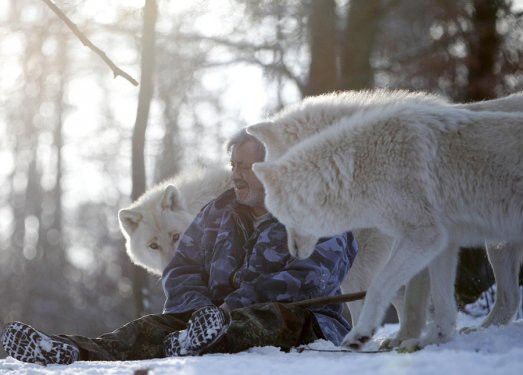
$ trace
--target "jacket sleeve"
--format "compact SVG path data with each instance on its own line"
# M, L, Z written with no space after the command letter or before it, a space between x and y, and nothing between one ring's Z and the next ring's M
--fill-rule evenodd
M202 247L202 239L204 236L204 226L209 206L198 214L192 223L183 235L181 239L174 257L164 271L162 277L162 285L166 298L163 313L180 313L200 308L200 307L213 304L210 297L205 268L204 255L204 250Z
M318 241L315 251L309 258L302 260L292 258L288 252L285 229L274 227L261 234L253 250L253 256L247 272L250 274L238 289L225 298L227 305L233 309L247 306L255 303L266 302L283 302L294 301L323 296L333 295L339 293L339 287L347 272L357 251L357 246L350 232Z

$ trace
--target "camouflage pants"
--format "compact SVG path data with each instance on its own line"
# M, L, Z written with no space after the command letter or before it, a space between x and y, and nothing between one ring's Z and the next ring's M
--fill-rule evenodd
M231 312L231 324L225 336L209 349L209 353L236 353L255 346L276 346L286 350L292 347L311 342L322 337L311 312L303 308L286 306L278 303L268 303L235 310ZM89 338L81 336L65 335L60 336L74 342L80 349L80 360L118 361L148 359L164 357L163 341L166 335L174 331L185 329L190 313L182 314L159 314L147 315L128 323L112 332L104 334L97 338Z

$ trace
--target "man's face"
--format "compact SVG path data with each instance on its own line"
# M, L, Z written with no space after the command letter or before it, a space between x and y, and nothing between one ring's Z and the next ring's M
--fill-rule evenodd
M253 163L264 161L260 157L256 142L248 141L238 146L233 146L231 153L231 159L232 175L235 194L238 202L245 205L253 207L264 207L264 191L262 183L258 179L253 172L251 168Z

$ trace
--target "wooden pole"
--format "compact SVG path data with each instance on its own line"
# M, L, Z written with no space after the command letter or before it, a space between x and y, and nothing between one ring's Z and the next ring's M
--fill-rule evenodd
M286 303L286 305L291 306L309 307L318 306L337 303L349 302L357 300L364 299L365 295L366 295L366 291L363 291L355 293L347 294L343 294L335 296L322 297L293 302Z

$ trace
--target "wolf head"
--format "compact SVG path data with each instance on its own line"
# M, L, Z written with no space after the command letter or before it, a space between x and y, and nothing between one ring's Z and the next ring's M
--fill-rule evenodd
M279 126L273 123L260 123L247 128L247 132L259 138L269 150L276 148L278 150L285 144L285 151L278 153L277 158L273 159L276 153L269 153L264 163L254 163L253 170L264 186L265 192L265 206L287 229L289 250L292 255L301 258L307 258L313 251L318 238L344 232L344 220L340 220L333 212L340 210L342 200L350 196L349 187L353 179L354 167L352 146L339 135L339 131L333 126L298 142L295 138L299 135L289 136L288 129L296 129L292 126Z
M156 274L161 274L172 258L177 248L181 237L203 206L232 186L230 171L217 163L205 166L194 166L182 171L176 176L150 189L128 207L119 212L120 228L126 240L126 246L127 252L133 262Z
M194 214L187 211L179 192L172 184L164 188L149 192L130 207L119 211L118 216L121 230L126 240L126 246L127 252L133 262L145 268L152 273L160 275L165 267L172 258L182 235L193 220Z
M253 171L263 184L265 189L265 207L286 227L289 253L295 257L302 259L309 257L314 250L318 239L326 234L331 234L330 229L324 227L322 210L326 201L322 196L329 193L321 190L323 182L316 176L310 175L302 169L293 169L279 163L264 162L266 163L254 163Z

